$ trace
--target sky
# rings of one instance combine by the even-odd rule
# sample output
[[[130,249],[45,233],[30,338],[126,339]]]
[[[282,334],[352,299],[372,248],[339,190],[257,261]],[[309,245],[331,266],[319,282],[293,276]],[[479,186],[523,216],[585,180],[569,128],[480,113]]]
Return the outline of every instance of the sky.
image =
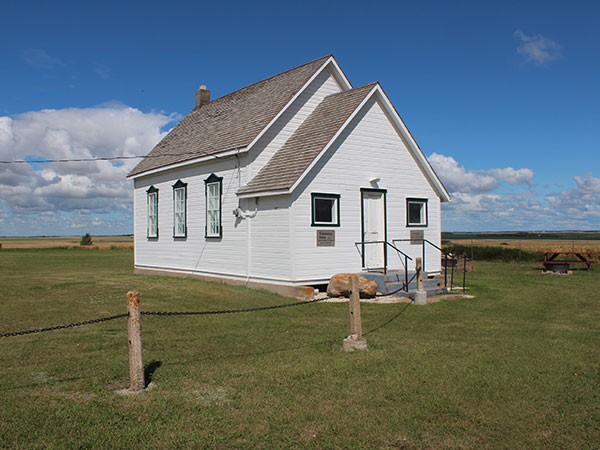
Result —
[[[354,87],[378,80],[453,198],[442,209],[442,231],[569,230],[600,230],[600,5],[596,2],[378,1],[228,2],[162,2],[1,1],[0,5],[0,137],[0,160],[65,159],[145,155],[194,105],[196,88],[207,84],[212,99],[332,52]],[[132,234],[132,183],[124,178],[137,159],[109,162],[0,164],[0,236],[106,234]]]

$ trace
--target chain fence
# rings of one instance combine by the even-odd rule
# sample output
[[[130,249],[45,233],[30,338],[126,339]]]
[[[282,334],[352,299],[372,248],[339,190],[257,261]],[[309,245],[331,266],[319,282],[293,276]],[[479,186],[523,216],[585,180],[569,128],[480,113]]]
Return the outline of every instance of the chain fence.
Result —
[[[33,329],[0,334],[0,338],[16,336],[39,333],[77,327],[87,325],[103,322],[114,320],[120,318],[127,317],[129,313],[123,313],[116,315],[85,321],[50,327]]]
[[[241,309],[194,311],[175,312],[169,311],[141,311],[141,315],[152,316],[181,316],[204,315],[229,314],[236,313],[245,313],[249,312],[271,310],[284,308],[314,303],[326,300],[330,297],[308,300],[287,304],[259,307]],[[0,338],[18,336],[45,332],[71,328],[109,321],[129,316],[127,312],[126,313],[85,321],[50,327],[26,330],[4,333],[0,334]]]

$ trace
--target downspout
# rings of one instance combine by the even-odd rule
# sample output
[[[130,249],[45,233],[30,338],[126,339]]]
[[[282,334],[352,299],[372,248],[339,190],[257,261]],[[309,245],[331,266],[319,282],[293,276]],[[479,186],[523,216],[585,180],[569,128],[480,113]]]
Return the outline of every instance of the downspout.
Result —
[[[251,243],[252,235],[252,219],[247,221],[248,226],[247,231],[247,268],[246,285],[248,284],[250,276],[251,255],[252,251]],[[251,219],[257,216],[258,209],[258,198],[255,198],[255,207],[254,212],[250,213],[243,211],[241,217],[245,219]]]

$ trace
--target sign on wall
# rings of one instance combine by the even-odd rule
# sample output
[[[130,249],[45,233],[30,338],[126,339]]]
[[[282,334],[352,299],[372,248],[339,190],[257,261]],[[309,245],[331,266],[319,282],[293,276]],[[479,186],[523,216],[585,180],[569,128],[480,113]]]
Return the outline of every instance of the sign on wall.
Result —
[[[317,230],[317,246],[331,247],[335,246],[335,230]]]
[[[411,244],[420,245],[421,245],[424,238],[424,230],[411,230],[410,233]]]

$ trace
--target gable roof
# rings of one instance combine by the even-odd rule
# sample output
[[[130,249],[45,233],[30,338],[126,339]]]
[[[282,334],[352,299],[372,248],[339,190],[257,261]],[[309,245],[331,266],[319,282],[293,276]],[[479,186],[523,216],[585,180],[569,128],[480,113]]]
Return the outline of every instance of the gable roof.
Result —
[[[311,78],[333,55],[328,55],[248,86],[214,100],[207,104],[194,109],[161,140],[147,156],[129,173],[129,177],[171,165],[219,153],[246,147],[259,135]]]
[[[450,200],[450,195],[381,87],[377,81],[360,87],[328,96],[322,101],[283,146],[246,186],[239,189],[236,194],[241,197],[254,197],[266,195],[287,194],[291,193],[347,126],[369,98],[375,96],[392,124],[406,145],[409,152],[443,203]]]
[[[323,100],[268,162],[247,185],[237,191],[237,195],[269,191],[289,190],[301,176],[360,104],[378,83],[374,82],[369,84],[328,96]]]

